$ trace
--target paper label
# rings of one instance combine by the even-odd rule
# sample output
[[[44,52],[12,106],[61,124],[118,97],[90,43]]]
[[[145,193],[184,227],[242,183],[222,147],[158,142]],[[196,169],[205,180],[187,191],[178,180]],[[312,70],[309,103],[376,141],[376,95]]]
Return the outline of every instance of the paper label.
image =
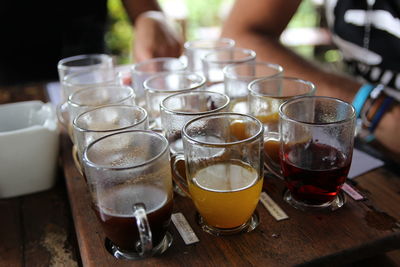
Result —
[[[182,213],[173,213],[171,219],[172,221],[181,236],[187,246],[188,245],[194,243],[199,242],[199,240],[189,224],[186,219]]]
[[[365,198],[352,187],[347,183],[344,183],[342,187],[343,191],[344,191],[352,198],[357,201],[359,200],[363,200]]]
[[[269,197],[267,193],[263,192],[262,192],[260,196],[260,201],[273,217],[278,221],[284,220],[289,218],[289,217],[273,200]]]

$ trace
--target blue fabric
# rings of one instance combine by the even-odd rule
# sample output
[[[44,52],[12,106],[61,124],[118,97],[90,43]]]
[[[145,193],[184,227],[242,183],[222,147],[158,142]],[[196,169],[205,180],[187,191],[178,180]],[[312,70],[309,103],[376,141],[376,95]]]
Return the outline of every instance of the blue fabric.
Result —
[[[352,103],[355,109],[356,113],[356,117],[359,118],[360,116],[361,111],[371,92],[375,87],[374,85],[370,84],[364,84],[359,90],[356,95]]]

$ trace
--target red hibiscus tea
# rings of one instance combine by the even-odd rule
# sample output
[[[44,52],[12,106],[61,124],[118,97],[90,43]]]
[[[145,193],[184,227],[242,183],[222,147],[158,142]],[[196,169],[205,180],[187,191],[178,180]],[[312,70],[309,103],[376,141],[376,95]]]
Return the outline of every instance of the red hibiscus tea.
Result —
[[[306,145],[303,143],[286,147],[281,161],[281,165],[286,184],[291,193],[293,198],[298,201],[310,205],[321,205],[330,202],[335,199],[347,177],[351,162],[351,158],[346,158],[346,156],[335,148],[327,145],[316,143],[311,143]],[[302,160],[297,158],[301,156]]]

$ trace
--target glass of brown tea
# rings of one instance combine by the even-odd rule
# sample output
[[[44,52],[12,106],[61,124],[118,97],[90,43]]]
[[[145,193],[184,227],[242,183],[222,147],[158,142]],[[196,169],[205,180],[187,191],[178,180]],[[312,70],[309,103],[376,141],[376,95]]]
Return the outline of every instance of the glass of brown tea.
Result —
[[[158,133],[145,130],[130,130],[107,135],[98,139],[92,143],[84,150],[83,157],[84,172],[87,178],[89,187],[92,197],[94,210],[106,236],[106,249],[115,257],[121,259],[140,259],[163,253],[172,244],[172,237],[167,230],[169,226],[173,207],[173,196],[171,170],[169,160],[169,150],[167,138]]]
[[[282,174],[279,159],[279,149],[280,145],[279,136],[279,106],[286,101],[292,98],[308,95],[314,95],[316,89],[313,83],[298,78],[279,76],[274,76],[272,77],[267,77],[255,80],[249,84],[248,88],[249,92],[248,98],[249,114],[254,116],[262,122],[264,126],[264,154],[265,166],[267,171],[267,175],[272,175],[282,179]]]
[[[280,159],[283,176],[288,190],[284,193],[284,200],[296,208],[303,210],[335,210],[343,206],[345,202],[345,197],[341,190],[349,171],[352,158],[355,129],[355,111],[352,105],[336,98],[316,96],[305,96],[289,100],[279,107],[281,144],[280,149]]]

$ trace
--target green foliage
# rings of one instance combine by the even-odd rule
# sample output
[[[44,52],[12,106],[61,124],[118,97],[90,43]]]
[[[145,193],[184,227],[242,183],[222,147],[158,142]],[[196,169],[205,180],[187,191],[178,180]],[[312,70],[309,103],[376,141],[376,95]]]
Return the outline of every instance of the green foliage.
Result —
[[[111,54],[116,56],[117,64],[126,64],[131,62],[132,54],[132,43],[133,37],[132,28],[131,24],[122,4],[121,0],[108,0],[109,17],[110,21],[109,30],[107,33],[105,38],[107,47]]]

